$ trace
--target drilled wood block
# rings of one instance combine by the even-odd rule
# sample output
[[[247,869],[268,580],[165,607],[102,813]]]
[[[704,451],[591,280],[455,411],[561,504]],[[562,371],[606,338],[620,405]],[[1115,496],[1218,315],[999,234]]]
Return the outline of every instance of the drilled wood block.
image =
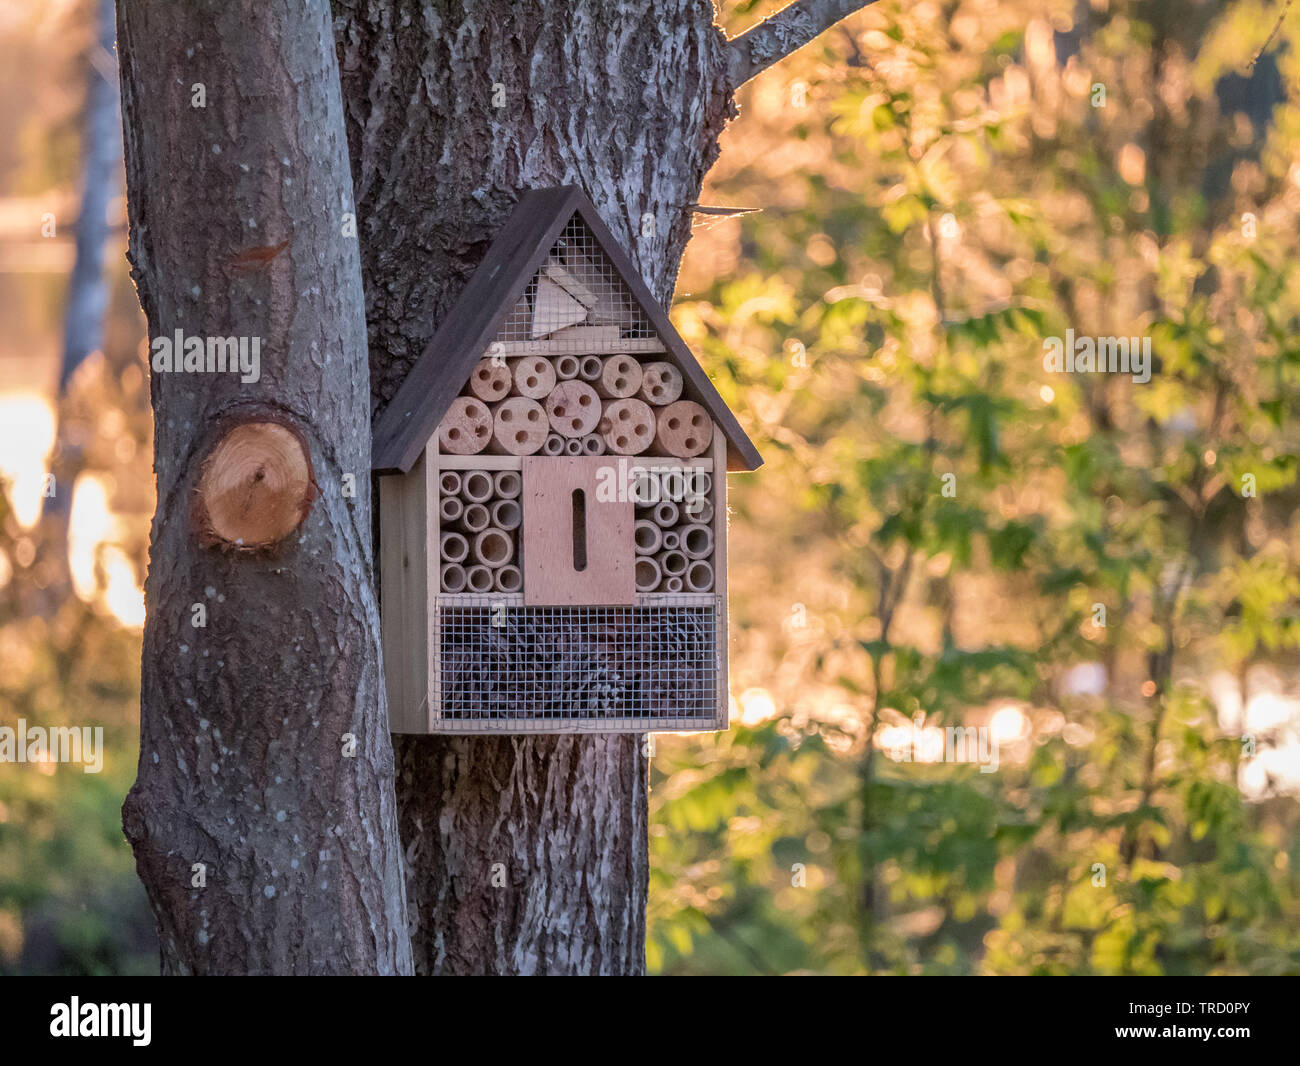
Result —
[[[478,454],[488,446],[492,433],[492,416],[487,404],[475,397],[461,397],[453,399],[438,428],[438,441],[440,449],[445,452],[458,455]]]
[[[500,362],[485,358],[480,361],[470,376],[468,386],[470,393],[485,402],[491,402],[503,399],[510,393],[512,385],[512,377],[509,367]]]
[[[555,386],[557,379],[556,372],[551,360],[538,356],[526,356],[513,361],[511,394],[535,400],[544,400]]]
[[[654,414],[647,403],[637,399],[606,400],[598,429],[609,453],[624,455],[635,455],[644,452],[653,441],[656,427]]]
[[[496,408],[492,436],[492,447],[495,452],[516,455],[530,455],[542,449],[548,430],[548,421],[545,411],[537,401],[523,396],[514,396],[500,402]]]
[[[656,414],[656,429],[653,449],[656,454],[688,458],[700,455],[708,449],[712,439],[713,422],[705,409],[694,401],[680,400],[658,410]]]
[[[600,376],[595,383],[598,394],[604,399],[618,399],[632,397],[636,395],[642,384],[642,369],[640,363],[630,355],[619,354],[607,357],[603,362]]]
[[[658,361],[645,364],[638,394],[640,398],[655,406],[665,406],[679,400],[683,389],[683,380],[681,372],[669,362]]]
[[[565,437],[581,437],[594,432],[601,418],[601,405],[599,397],[592,386],[581,380],[575,379],[559,382],[546,399],[546,410],[552,430]]]

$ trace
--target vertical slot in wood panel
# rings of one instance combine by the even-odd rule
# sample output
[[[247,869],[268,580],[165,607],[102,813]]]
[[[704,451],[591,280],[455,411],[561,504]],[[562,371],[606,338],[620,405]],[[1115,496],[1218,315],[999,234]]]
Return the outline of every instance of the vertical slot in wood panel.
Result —
[[[633,604],[635,600],[634,567],[634,511],[631,499],[617,492],[616,467],[608,457],[569,457],[525,456],[523,467],[523,518],[524,598],[527,605]],[[580,511],[582,544],[577,543]]]

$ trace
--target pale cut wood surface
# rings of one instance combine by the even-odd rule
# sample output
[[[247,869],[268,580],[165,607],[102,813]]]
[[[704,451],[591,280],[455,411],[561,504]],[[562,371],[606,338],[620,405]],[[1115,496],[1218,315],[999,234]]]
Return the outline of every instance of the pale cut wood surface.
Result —
[[[315,485],[310,462],[299,434],[277,422],[259,421],[236,425],[225,434],[204,462],[197,498],[202,507],[204,536],[208,539],[234,548],[249,550],[271,546],[286,537],[303,522],[315,496]]]

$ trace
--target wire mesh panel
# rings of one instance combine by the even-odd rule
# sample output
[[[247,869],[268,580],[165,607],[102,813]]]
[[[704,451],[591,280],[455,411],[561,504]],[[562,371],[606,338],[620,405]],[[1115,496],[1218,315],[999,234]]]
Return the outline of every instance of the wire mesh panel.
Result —
[[[717,728],[719,719],[719,678],[722,611],[717,597],[657,597],[655,604],[632,607],[517,607],[494,601],[492,597],[439,597],[435,621],[439,663],[433,683],[434,732],[482,732],[643,731]]]
[[[585,223],[576,214],[568,223],[496,338],[502,354],[519,354],[543,349],[551,353],[607,351],[662,351],[648,318]]]

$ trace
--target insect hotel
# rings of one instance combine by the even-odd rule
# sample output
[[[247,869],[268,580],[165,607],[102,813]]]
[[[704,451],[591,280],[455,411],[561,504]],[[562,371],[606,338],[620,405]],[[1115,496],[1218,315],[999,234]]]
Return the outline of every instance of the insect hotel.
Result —
[[[574,187],[526,192],[432,340],[375,426],[372,463],[379,478],[382,635],[392,730],[405,733],[526,733],[715,730],[727,727],[726,471],[757,469],[762,459],[585,195]]]

